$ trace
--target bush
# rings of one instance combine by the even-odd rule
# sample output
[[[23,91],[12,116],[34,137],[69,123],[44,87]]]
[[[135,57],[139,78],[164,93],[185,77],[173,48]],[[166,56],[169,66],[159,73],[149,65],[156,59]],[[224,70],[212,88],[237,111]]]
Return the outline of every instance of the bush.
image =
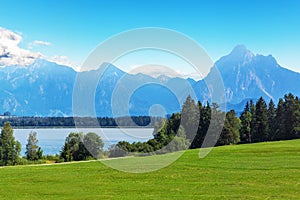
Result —
[[[127,155],[127,152],[120,148],[116,145],[112,145],[109,149],[109,157],[123,157]]]
[[[18,159],[17,165],[28,165],[41,164],[45,164],[46,162],[46,160],[36,160],[32,161],[28,160],[25,158],[22,158]]]

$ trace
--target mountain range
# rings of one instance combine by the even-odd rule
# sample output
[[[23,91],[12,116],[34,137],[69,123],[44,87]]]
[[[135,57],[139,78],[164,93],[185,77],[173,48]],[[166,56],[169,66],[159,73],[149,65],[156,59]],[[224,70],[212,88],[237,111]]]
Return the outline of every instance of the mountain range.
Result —
[[[272,99],[276,101],[285,94],[291,92],[296,95],[300,95],[300,89],[297,83],[300,81],[300,74],[282,67],[277,62],[275,58],[271,56],[255,55],[244,46],[240,45],[234,48],[232,52],[218,60],[204,79],[197,81],[189,78],[171,77],[164,75],[155,78],[145,74],[129,74],[108,63],[104,63],[96,70],[77,72],[70,67],[39,59],[27,66],[7,66],[0,68],[0,113],[8,111],[13,115],[22,116],[70,116],[74,114],[88,116],[92,115],[103,116],[142,115],[164,115],[179,111],[182,104],[189,94],[203,102],[210,100],[210,91],[205,83],[214,81],[214,71],[218,71],[223,81],[226,102],[217,102],[228,109],[233,108],[238,111],[242,110],[247,100],[252,99],[256,100],[261,96],[268,100]],[[83,105],[79,106],[77,112],[73,114],[74,102],[73,96],[75,88],[84,91],[76,96]],[[94,94],[94,102],[85,102],[86,96],[84,92],[88,92],[90,88],[88,84],[95,84],[95,90],[89,92]]]

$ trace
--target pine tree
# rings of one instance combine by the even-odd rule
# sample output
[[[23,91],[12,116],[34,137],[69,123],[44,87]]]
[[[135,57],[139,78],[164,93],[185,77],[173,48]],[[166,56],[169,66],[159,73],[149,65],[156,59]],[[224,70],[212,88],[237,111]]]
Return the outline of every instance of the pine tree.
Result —
[[[300,101],[298,97],[296,97],[295,100],[296,107],[295,110],[295,119],[294,130],[296,138],[300,138]]]
[[[204,139],[204,144],[203,142],[202,147],[206,148],[207,147],[212,147],[217,144],[224,125],[226,116],[226,113],[218,109],[219,108],[218,104],[214,103],[212,105],[210,118],[208,125],[206,132],[207,130],[207,132]]]
[[[207,133],[210,125],[212,112],[212,109],[208,101],[207,103],[203,110],[202,119],[202,128],[201,130],[202,132],[204,138]]]
[[[255,114],[253,118],[253,124],[254,126],[253,133],[252,137],[254,142],[259,142],[268,141],[269,138],[268,123],[267,107],[266,103],[262,97],[260,97],[260,98],[256,104],[255,109]]]
[[[252,99],[250,100],[250,104],[249,108],[250,107],[251,118],[250,129],[251,141],[251,143],[253,139],[252,138],[254,134],[255,123],[254,119],[255,115],[255,105]]]
[[[188,96],[182,107],[181,118],[181,124],[183,127],[186,133],[186,136],[188,140],[193,141],[196,135],[199,123],[200,115],[198,107],[195,103],[191,96]]]
[[[224,126],[222,132],[218,141],[218,145],[222,145],[237,144],[240,140],[239,130],[240,126],[240,122],[238,118],[236,118],[236,115],[234,110],[232,110],[227,113],[226,112],[226,117]]]
[[[15,139],[13,135],[13,130],[9,122],[6,122],[3,127],[1,132],[0,139],[0,165],[16,165],[18,161],[20,154],[21,148],[21,144],[17,141]]]
[[[285,115],[284,113],[285,125],[285,131],[286,131],[285,135],[285,139],[295,139],[296,137],[296,133],[294,129],[296,125],[297,121],[296,112],[297,108],[294,96],[290,93],[284,96],[284,107]]]
[[[275,120],[276,116],[276,112],[275,105],[272,99],[271,99],[269,103],[268,110],[268,121],[269,137],[269,141],[274,140],[274,139],[276,132],[276,124]]]
[[[277,106],[275,120],[275,127],[274,125],[275,133],[274,140],[279,140],[284,139],[286,131],[285,128],[285,109],[284,102],[282,98],[280,98],[278,103]]]
[[[194,139],[191,143],[190,148],[192,149],[196,148],[200,148],[204,137],[203,138],[202,129],[201,131],[203,124],[203,118],[205,114],[204,107],[203,107],[201,102],[199,101],[198,100],[197,105],[198,109],[200,114],[199,119],[200,117],[199,122],[196,135],[195,135]]]
[[[251,138],[251,129],[252,115],[250,111],[250,107],[248,102],[247,102],[243,112],[242,113],[240,117],[241,122],[240,133],[240,139],[242,143],[251,143],[252,139]]]
[[[252,99],[251,98],[249,108],[252,115],[253,116],[254,116],[256,108],[256,107]]]

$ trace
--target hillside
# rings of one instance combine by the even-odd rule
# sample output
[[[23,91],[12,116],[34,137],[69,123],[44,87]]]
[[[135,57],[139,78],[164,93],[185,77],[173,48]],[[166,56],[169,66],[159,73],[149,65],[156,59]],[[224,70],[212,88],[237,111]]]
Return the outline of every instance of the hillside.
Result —
[[[158,171],[148,173],[136,174],[126,173],[111,169],[99,162],[85,162],[66,164],[57,164],[45,166],[21,166],[0,168],[0,189],[1,199],[126,199],[269,199],[300,199],[300,194],[299,190],[300,178],[300,140],[287,141],[218,147],[213,149],[212,153],[203,159],[198,158],[199,149],[189,150],[178,160],[171,165]],[[131,163],[140,163],[135,165],[140,168],[153,163],[159,158],[167,158],[165,154],[160,156],[108,160],[104,162],[117,163],[125,166]]]

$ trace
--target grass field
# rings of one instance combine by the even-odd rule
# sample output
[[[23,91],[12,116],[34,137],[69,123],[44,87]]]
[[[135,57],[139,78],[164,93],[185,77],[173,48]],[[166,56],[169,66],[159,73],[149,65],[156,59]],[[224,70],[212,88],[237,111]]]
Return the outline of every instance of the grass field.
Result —
[[[0,199],[300,199],[300,140],[287,141],[218,147],[202,160],[198,158],[199,150],[188,150],[181,158],[171,165],[160,170],[148,173],[134,174],[121,172],[110,168],[100,162],[86,162],[67,164],[59,164],[39,166],[21,166],[0,168]],[[143,158],[129,158],[104,161],[112,164],[117,163],[125,165],[134,162],[150,162],[164,157],[158,156]]]

